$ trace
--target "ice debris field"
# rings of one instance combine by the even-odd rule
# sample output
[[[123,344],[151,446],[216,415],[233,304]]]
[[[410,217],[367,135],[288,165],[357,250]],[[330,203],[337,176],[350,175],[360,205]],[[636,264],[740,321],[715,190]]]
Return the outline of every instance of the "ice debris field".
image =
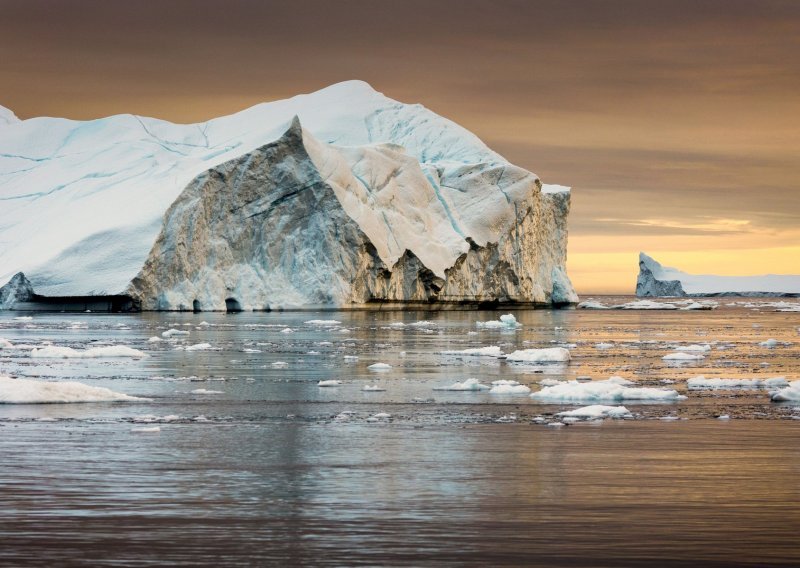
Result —
[[[131,425],[146,419],[161,428],[131,432],[161,434],[172,424],[211,424],[261,420],[303,422],[330,426],[483,423],[544,425],[560,428],[585,422],[610,424],[616,421],[720,419],[800,420],[800,300],[750,299],[716,303],[711,309],[687,310],[683,300],[633,301],[628,298],[601,298],[586,303],[640,306],[626,309],[523,310],[514,313],[480,312],[324,312],[315,318],[306,313],[101,315],[47,314],[0,316],[0,421],[110,421]],[[677,307],[655,310],[653,302]]]

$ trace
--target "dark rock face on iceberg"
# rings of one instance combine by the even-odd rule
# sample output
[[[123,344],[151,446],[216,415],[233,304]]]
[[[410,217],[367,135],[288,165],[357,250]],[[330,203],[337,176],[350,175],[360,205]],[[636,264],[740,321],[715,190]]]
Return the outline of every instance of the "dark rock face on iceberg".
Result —
[[[31,284],[21,271],[12,277],[7,283],[0,288],[0,309],[12,309],[17,303],[28,302],[33,298],[34,292]]]
[[[639,264],[639,273],[637,278],[636,291],[636,296],[641,297],[671,297],[686,296],[686,295],[679,280],[661,280],[662,266],[656,261],[644,253],[640,253]]]
[[[560,304],[578,300],[562,268],[566,253],[566,220],[570,193],[562,191],[543,193],[537,179],[531,177],[513,208],[514,217],[506,220],[508,228],[497,241],[481,245],[449,228],[450,249],[434,239],[441,223],[425,226],[426,216],[415,220],[420,234],[409,234],[395,224],[388,228],[387,216],[398,214],[398,193],[385,196],[382,191],[402,191],[403,199],[420,202],[424,215],[439,202],[431,184],[417,182],[425,178],[417,162],[408,160],[396,147],[379,154],[358,154],[355,160],[372,178],[358,178],[365,189],[360,202],[343,184],[351,183],[353,164],[335,148],[320,144],[295,121],[280,139],[203,173],[190,183],[165,214],[162,230],[143,268],[126,291],[145,310],[224,310],[232,304],[249,311],[301,306],[362,307],[377,303],[441,303]],[[409,250],[404,243],[426,242],[434,252],[425,249]],[[494,191],[507,207],[502,188]],[[416,209],[400,210],[410,217]],[[520,184],[520,180],[508,175],[510,182]],[[399,189],[391,190],[389,183],[399,184]],[[400,255],[392,258],[392,246]],[[475,187],[488,193],[493,188]]]

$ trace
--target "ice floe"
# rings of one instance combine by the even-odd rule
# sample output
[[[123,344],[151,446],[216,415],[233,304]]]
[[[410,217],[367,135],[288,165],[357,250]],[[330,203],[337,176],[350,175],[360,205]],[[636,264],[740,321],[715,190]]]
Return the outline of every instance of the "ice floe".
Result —
[[[49,345],[41,348],[34,348],[31,352],[31,358],[121,358],[125,357],[136,358],[143,358],[148,356],[146,353],[130,347],[121,345],[112,346],[94,347],[81,351],[68,347],[62,347]]]
[[[179,336],[189,336],[191,332],[184,330],[179,330],[173,328],[162,332],[161,336],[164,338],[169,338]]]
[[[364,386],[361,391],[368,392],[384,392],[387,390],[386,389],[378,385],[364,385]]]
[[[308,325],[323,326],[337,326],[341,324],[341,321],[336,320],[332,320],[314,319],[315,320],[310,320],[303,322]]]
[[[375,372],[378,372],[391,370],[392,366],[388,364],[379,362],[368,366],[368,370]]]
[[[706,357],[702,354],[698,353],[691,353],[683,351],[673,353],[663,356],[662,360],[666,361],[675,362],[682,362],[701,361]]]
[[[211,344],[207,343],[200,343],[192,345],[182,348],[186,351],[191,351],[189,352],[197,351],[212,350],[214,349]]]
[[[470,348],[462,350],[445,350],[440,353],[446,355],[465,356],[478,356],[497,357],[501,357],[503,354],[499,346],[486,346],[488,347]]]
[[[342,384],[342,381],[333,379],[329,380],[320,380],[317,384],[318,387],[333,387],[338,386]]]
[[[571,410],[557,413],[557,416],[585,419],[599,419],[608,417],[613,418],[620,418],[632,416],[629,410],[624,406],[591,405]]]
[[[570,361],[571,357],[569,350],[562,347],[552,347],[554,348],[532,349],[517,350],[507,355],[506,360],[512,362],[535,363],[565,363]]]
[[[488,394],[526,394],[530,393],[530,388],[514,380],[497,380],[492,382],[492,386]]]
[[[800,401],[800,380],[790,382],[787,386],[778,390],[769,393],[771,400],[776,402],[789,401],[793,401],[797,402]]]
[[[672,401],[682,400],[686,398],[673,389],[666,389],[628,386],[634,383],[625,379],[613,377],[607,380],[587,382],[569,381],[561,384],[543,388],[539,391],[531,394],[532,398],[544,402],[567,402],[602,401]]]
[[[0,403],[9,404],[69,403],[132,401],[147,400],[116,392],[103,387],[95,387],[72,381],[60,381],[56,382],[25,379],[14,379],[0,375]]]
[[[442,391],[486,391],[491,389],[491,387],[480,383],[478,379],[474,378],[469,378],[462,382],[457,382],[448,386],[440,387],[434,387],[433,390]]]
[[[770,388],[786,387],[790,383],[783,377],[777,377],[761,379],[706,378],[703,376],[697,376],[687,380],[687,389],[692,390],[736,389],[747,389]]]
[[[499,320],[492,320],[484,322],[476,322],[476,325],[481,328],[496,329],[515,329],[522,326],[520,325],[512,314],[507,314],[500,316]]]
[[[218,394],[224,394],[224,391],[213,390],[209,389],[202,388],[198,388],[191,391],[189,391],[193,394],[201,394],[205,395]]]

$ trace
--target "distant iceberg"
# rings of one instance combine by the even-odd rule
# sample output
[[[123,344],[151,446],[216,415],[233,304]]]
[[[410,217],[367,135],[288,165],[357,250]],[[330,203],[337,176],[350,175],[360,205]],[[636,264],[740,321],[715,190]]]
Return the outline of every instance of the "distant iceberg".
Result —
[[[673,268],[663,266],[642,251],[639,256],[639,271],[636,288],[636,295],[640,297],[712,296],[740,295],[745,296],[800,296],[800,275],[727,276],[689,274]]]

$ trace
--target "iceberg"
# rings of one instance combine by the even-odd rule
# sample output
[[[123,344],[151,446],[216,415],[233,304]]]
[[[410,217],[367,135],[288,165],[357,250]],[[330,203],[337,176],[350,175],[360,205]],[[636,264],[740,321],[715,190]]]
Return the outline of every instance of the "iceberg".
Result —
[[[531,397],[542,402],[561,403],[579,402],[610,401],[618,402],[629,401],[673,402],[687,398],[675,390],[646,387],[639,387],[627,386],[636,383],[615,377],[606,380],[587,382],[572,381],[564,382],[558,385],[546,387],[537,392],[531,393]]]
[[[85,122],[41,117],[21,121],[6,117],[0,132],[0,240],[0,285],[0,309],[59,298],[107,298],[109,309],[152,310],[234,311],[302,307],[366,307],[376,304],[443,306],[464,304],[553,305],[576,303],[577,297],[566,273],[567,216],[570,204],[570,188],[543,184],[535,174],[513,165],[465,129],[423,107],[395,102],[360,81],[346,81],[304,96],[263,104],[200,124],[182,125],[129,114]]]
[[[639,271],[636,287],[636,296],[642,297],[687,296],[726,296],[730,295],[747,296],[800,296],[800,275],[725,276],[688,274],[673,268],[663,266],[642,251],[639,256]],[[710,309],[703,304],[697,306],[688,305],[686,309]]]

